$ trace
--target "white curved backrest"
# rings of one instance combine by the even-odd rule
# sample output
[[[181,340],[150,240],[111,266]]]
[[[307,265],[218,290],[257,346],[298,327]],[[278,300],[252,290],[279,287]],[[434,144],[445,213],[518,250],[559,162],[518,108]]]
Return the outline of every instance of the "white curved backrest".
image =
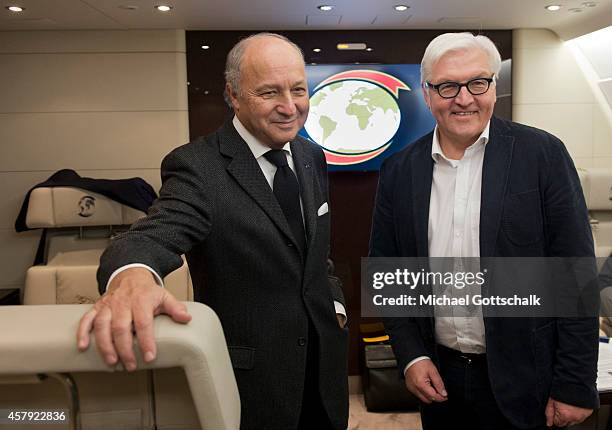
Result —
[[[100,298],[96,276],[98,266],[97,264],[69,265],[42,265],[30,267],[26,274],[23,301],[24,305],[75,304],[93,303]],[[168,275],[164,279],[165,288],[169,291],[179,300],[193,301],[193,289],[188,267],[186,261],[181,267]]]
[[[52,228],[90,226],[129,225],[146,214],[100,194],[74,187],[41,187],[33,190],[30,195],[26,220],[26,225],[30,228]]]
[[[612,251],[612,169],[608,168],[589,168],[587,169],[580,169],[579,173],[581,177],[581,181],[591,222],[595,244],[596,257],[608,257]]]
[[[185,302],[193,321],[185,325],[174,323],[166,315],[155,318],[155,330],[158,353],[154,363],[145,364],[138,353],[138,368],[148,369],[180,367],[184,369],[202,430],[234,430],[240,427],[240,401],[236,383],[220,321],[212,309],[200,303]],[[103,361],[92,344],[87,351],[80,353],[76,347],[75,334],[80,317],[89,309],[91,305],[45,305],[41,306],[8,306],[0,308],[0,326],[12,328],[4,331],[0,337],[0,376],[64,372],[113,372]]]

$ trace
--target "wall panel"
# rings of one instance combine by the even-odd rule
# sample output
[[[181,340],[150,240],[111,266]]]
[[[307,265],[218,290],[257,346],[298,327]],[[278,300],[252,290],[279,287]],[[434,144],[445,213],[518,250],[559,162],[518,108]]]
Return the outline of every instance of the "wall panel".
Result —
[[[141,176],[159,190],[159,166],[164,155],[188,140],[187,90],[184,30],[154,31],[62,31],[0,32],[0,174],[0,191],[4,197],[0,212],[0,288],[22,286],[25,272],[32,263],[40,232],[14,233],[13,224],[27,190],[61,168],[75,168],[82,176],[106,178],[121,178]]]

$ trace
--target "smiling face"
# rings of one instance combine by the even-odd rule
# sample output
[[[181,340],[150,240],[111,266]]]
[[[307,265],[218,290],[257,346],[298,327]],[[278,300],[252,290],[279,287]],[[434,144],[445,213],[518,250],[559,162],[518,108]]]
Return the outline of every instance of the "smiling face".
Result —
[[[240,92],[236,93],[229,85],[227,89],[235,114],[248,131],[264,144],[273,148],[280,148],[288,142],[294,139],[306,120],[309,108],[309,99],[303,59],[299,53],[289,44],[279,39],[271,37],[262,37],[251,40],[245,50],[240,69]]]
[[[484,94],[473,96],[464,86],[456,97],[449,99],[444,99],[433,89],[424,89],[425,100],[437,123],[441,145],[448,144],[465,148],[475,142],[486,126],[492,115],[496,99],[496,91],[495,84],[491,83],[489,90]],[[463,83],[476,78],[489,78],[493,75],[485,51],[478,49],[451,51],[442,56],[433,66],[429,82],[436,84],[448,81]]]

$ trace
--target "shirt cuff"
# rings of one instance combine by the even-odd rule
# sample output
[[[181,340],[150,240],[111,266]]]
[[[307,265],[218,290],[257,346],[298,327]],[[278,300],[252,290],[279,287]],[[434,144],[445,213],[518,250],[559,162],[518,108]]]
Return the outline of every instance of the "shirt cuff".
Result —
[[[410,366],[411,366],[417,362],[424,360],[430,360],[430,357],[426,356],[419,356],[408,363],[404,369],[404,370],[403,374],[405,375]]]
[[[162,279],[157,272],[147,265],[140,263],[133,263],[131,264],[125,265],[119,268],[112,273],[105,287],[105,291],[107,291],[113,279],[122,272],[127,269],[132,268],[141,267],[139,268],[144,268],[150,271],[153,275],[157,284],[163,288],[164,284]]]
[[[343,325],[345,325],[347,320],[347,317],[345,308],[343,304],[337,301],[334,301],[335,312],[343,317]]]

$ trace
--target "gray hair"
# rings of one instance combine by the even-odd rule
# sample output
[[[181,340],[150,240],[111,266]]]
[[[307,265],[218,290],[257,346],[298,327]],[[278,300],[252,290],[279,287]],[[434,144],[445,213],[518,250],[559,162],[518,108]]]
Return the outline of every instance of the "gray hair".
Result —
[[[475,49],[479,49],[485,52],[488,58],[490,70],[494,73],[495,77],[499,77],[499,73],[501,68],[501,57],[499,52],[494,43],[488,37],[481,35],[475,36],[467,31],[462,33],[446,33],[438,36],[430,42],[425,51],[421,64],[421,83],[428,81],[431,77],[431,72],[434,65],[439,59],[449,52]]]
[[[229,85],[234,93],[240,94],[241,64],[248,44],[254,39],[268,37],[279,39],[287,43],[297,51],[304,62],[304,57],[301,48],[286,37],[279,34],[267,32],[261,32],[249,36],[239,41],[230,51],[227,56],[226,65],[224,74],[225,78],[225,82]],[[231,102],[226,90],[224,94],[225,100],[231,108]]]

